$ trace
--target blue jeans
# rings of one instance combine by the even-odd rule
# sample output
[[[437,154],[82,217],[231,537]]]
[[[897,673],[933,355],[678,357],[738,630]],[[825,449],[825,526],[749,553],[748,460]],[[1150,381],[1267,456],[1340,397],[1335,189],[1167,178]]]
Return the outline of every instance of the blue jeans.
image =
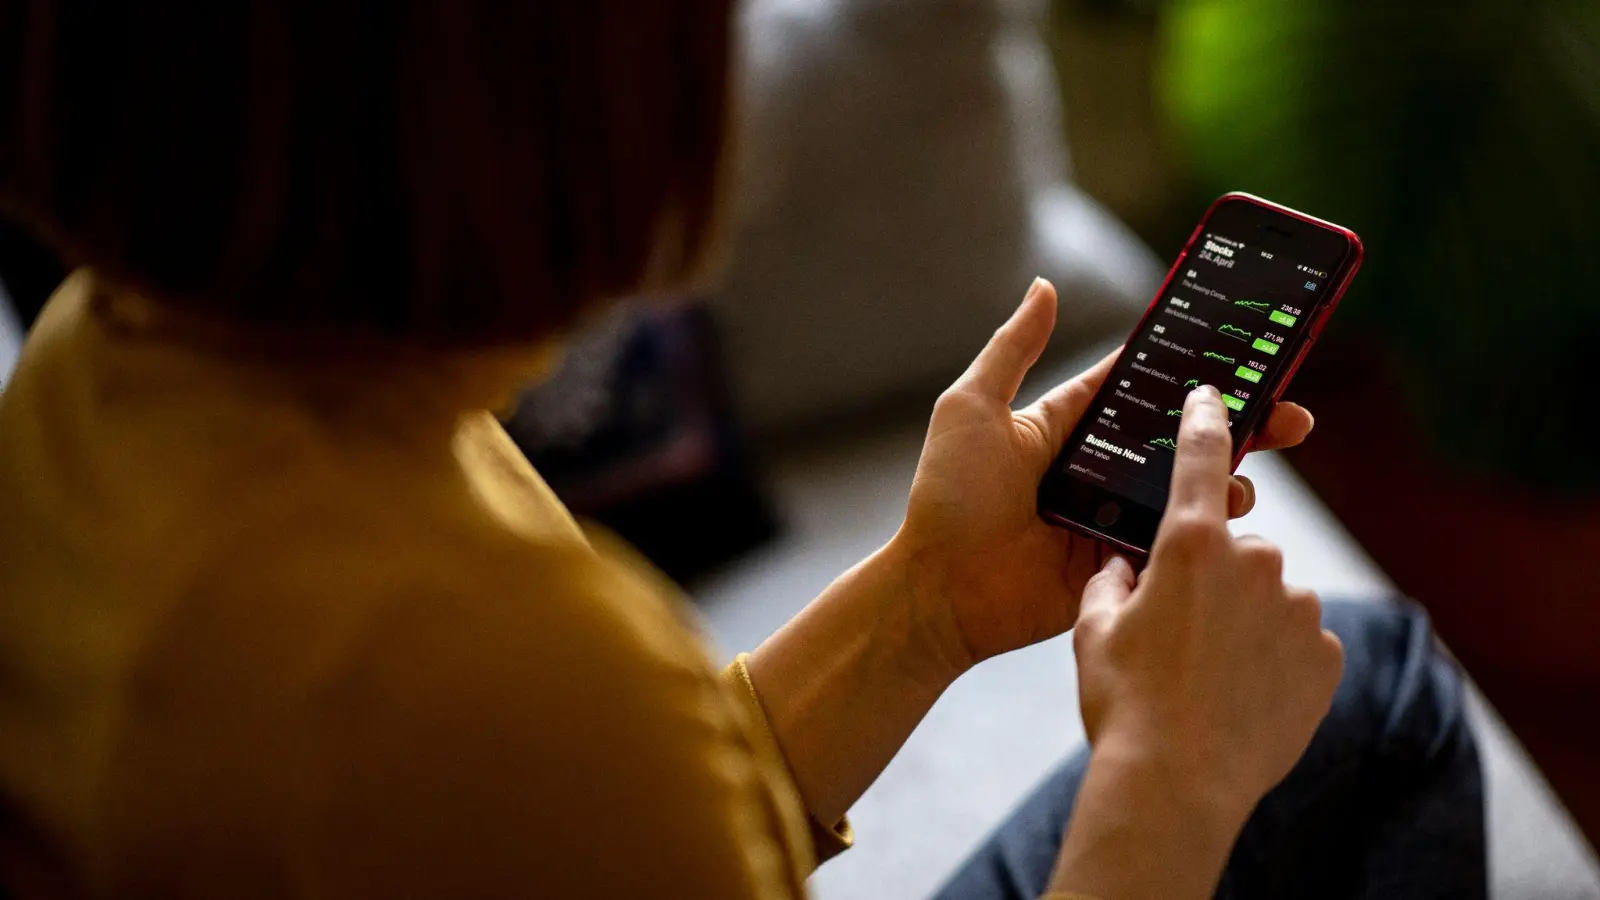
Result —
[[[1438,653],[1425,614],[1410,604],[1327,602],[1323,622],[1342,639],[1346,653],[1345,671],[1331,710],[1291,775],[1262,800],[1244,827],[1224,871],[1216,897],[1237,900],[1252,898],[1356,898],[1472,900],[1487,897],[1483,789],[1477,747],[1464,715],[1463,685],[1452,663]],[[1046,888],[1089,758],[1084,750],[1051,775],[936,896],[940,900],[1033,900]]]

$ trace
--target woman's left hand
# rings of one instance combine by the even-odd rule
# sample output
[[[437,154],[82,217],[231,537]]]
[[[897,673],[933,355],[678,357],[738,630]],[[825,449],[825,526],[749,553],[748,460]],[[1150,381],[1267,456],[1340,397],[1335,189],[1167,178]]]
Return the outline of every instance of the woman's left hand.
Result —
[[[1043,351],[1054,328],[1058,300],[1052,284],[1037,279],[1017,311],[994,335],[964,375],[937,400],[911,492],[905,522],[884,552],[901,566],[910,584],[918,618],[955,675],[986,658],[1058,635],[1075,624],[1083,587],[1112,551],[1101,543],[1045,523],[1036,513],[1037,487],[1118,356],[1114,353],[1019,411],[1010,408],[1024,377]],[[1279,402],[1251,445],[1256,451],[1299,445],[1313,428],[1312,415],[1298,405]],[[1247,478],[1235,477],[1229,493],[1230,517],[1244,516],[1254,505],[1254,490]]]

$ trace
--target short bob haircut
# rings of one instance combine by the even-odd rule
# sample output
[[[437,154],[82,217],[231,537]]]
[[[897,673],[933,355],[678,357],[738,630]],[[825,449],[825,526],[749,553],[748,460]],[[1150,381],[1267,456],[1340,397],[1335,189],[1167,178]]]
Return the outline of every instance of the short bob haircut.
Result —
[[[680,285],[696,275],[713,239],[728,113],[732,0],[0,0],[0,208],[28,223],[73,264],[92,264],[113,279],[181,307],[277,331],[358,335],[470,348],[536,342],[563,331],[588,310],[621,296]]]

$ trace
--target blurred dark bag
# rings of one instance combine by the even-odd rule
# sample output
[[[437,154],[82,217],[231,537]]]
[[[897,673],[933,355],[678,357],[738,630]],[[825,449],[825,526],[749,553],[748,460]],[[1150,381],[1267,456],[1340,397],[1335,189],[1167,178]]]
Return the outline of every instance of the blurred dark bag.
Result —
[[[743,435],[733,414],[711,313],[702,302],[621,309],[571,343],[553,375],[524,392],[505,427],[544,478],[575,514],[597,521],[621,535],[673,579],[684,583],[764,542],[776,532],[775,521],[750,464]]]

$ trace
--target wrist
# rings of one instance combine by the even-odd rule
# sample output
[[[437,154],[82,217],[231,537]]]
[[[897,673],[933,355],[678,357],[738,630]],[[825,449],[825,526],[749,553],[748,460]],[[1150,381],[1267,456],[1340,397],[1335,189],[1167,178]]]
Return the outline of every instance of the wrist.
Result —
[[[880,773],[941,694],[959,674],[930,636],[910,593],[916,589],[901,559],[885,548],[852,568],[752,654],[746,667],[769,724],[810,813],[821,823],[836,822]]]
[[[1134,736],[1102,735],[1091,748],[1091,764],[1098,766],[1105,779],[1125,791],[1138,788],[1161,798],[1160,802],[1205,832],[1237,833],[1260,798],[1239,789],[1223,776],[1217,767],[1206,764],[1187,748],[1166,746]]]
[[[1098,742],[1094,749],[1063,844],[1052,888],[1101,897],[1146,896],[1169,898],[1203,898],[1212,896],[1228,857],[1256,799],[1240,797],[1197,773],[1179,759],[1133,747]]]
[[[979,661],[962,636],[945,584],[927,554],[916,548],[901,532],[864,563],[876,568],[884,579],[897,585],[891,593],[899,599],[895,616],[907,666],[917,679],[938,685],[941,692]]]

